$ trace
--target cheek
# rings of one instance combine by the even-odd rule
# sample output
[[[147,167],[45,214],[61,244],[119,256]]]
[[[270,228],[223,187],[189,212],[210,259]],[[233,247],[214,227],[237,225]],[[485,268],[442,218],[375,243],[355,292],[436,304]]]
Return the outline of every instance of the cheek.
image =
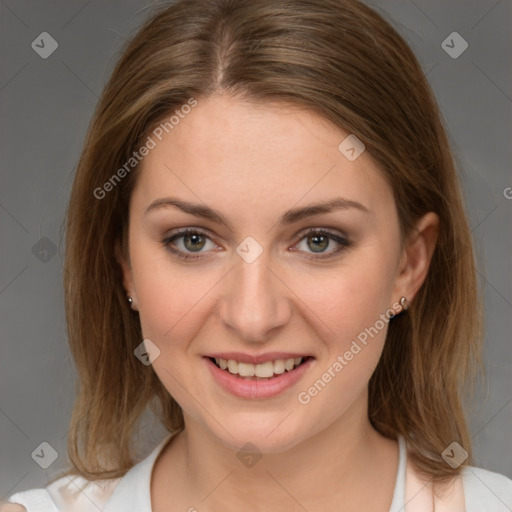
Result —
[[[176,267],[172,267],[167,263],[160,266],[154,266],[143,270],[138,274],[137,293],[142,330],[145,337],[153,337],[165,344],[180,344],[180,340],[184,341],[194,335],[194,331],[198,328],[199,317],[204,307],[208,302],[208,290],[212,289],[214,283],[205,272],[184,272]]]
[[[321,429],[349,411],[365,393],[370,379],[377,365],[383,349],[389,321],[385,314],[389,307],[386,295],[390,287],[388,280],[383,279],[379,267],[364,267],[365,271],[354,270],[346,273],[342,272],[324,282],[324,294],[310,295],[310,305],[318,314],[315,330],[317,334],[322,329],[324,353],[316,362],[315,371],[303,384],[296,398],[302,412],[321,419],[315,428]],[[310,284],[319,282],[315,278]]]
[[[303,282],[300,293],[317,318],[315,330],[318,334],[321,329],[326,357],[318,361],[314,379],[321,381],[317,387],[327,383],[331,391],[324,394],[325,399],[333,393],[343,393],[343,399],[334,401],[343,408],[366,386],[379,360],[384,344],[389,322],[386,312],[391,308],[393,283],[391,268],[392,259],[383,251],[370,250],[360,252],[352,258],[348,258],[338,269],[320,279],[316,276],[311,276]],[[321,399],[316,402],[321,403],[325,400]]]
[[[212,304],[208,292],[213,291],[216,280],[210,273],[198,270],[185,270],[162,259],[153,259],[152,264],[139,265],[136,277],[137,295],[141,328],[144,339],[150,339],[159,349],[159,357],[152,362],[154,371],[167,390],[179,404],[187,410],[194,407],[194,401],[190,396],[201,396],[198,376],[194,373],[199,371],[198,365],[194,364],[195,358],[200,359],[195,350],[194,340],[200,338],[200,331],[209,315],[208,309]]]
[[[393,286],[392,275],[385,257],[375,258],[372,254],[359,253],[348,259],[337,269],[327,272],[322,277],[318,274],[309,274],[307,278],[301,278],[301,283],[297,282],[295,288],[299,295],[304,301],[331,330],[331,335],[342,341],[357,335],[360,331],[374,324],[387,309],[391,307],[392,301],[391,297]]]

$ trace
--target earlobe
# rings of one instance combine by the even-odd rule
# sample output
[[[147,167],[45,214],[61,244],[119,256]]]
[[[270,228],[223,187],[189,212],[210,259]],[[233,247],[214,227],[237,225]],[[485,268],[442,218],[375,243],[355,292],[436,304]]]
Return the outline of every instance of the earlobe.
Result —
[[[399,279],[397,295],[403,295],[407,297],[409,302],[412,302],[414,297],[426,279],[437,242],[439,230],[439,217],[433,212],[429,212],[417,221],[416,227],[408,238],[402,257],[402,264]]]

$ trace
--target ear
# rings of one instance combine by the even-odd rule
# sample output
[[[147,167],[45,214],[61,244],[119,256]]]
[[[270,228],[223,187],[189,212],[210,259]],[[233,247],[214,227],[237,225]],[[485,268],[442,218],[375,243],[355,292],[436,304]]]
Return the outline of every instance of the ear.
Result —
[[[133,301],[132,308],[135,309],[136,299],[134,286],[133,279],[133,275],[130,262],[128,258],[124,255],[121,245],[120,241],[118,238],[115,243],[115,257],[117,261],[121,267],[123,276],[123,284],[125,289],[128,296],[132,297]]]
[[[439,229],[439,217],[433,212],[429,212],[418,220],[415,227],[406,241],[401,257],[395,288],[397,300],[404,296],[411,302],[426,279],[438,237]]]

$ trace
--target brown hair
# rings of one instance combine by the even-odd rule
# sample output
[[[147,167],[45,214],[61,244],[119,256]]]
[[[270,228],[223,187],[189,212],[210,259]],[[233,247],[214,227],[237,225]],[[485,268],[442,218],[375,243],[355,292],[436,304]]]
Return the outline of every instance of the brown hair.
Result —
[[[128,202],[137,176],[137,165],[119,182],[112,183],[112,175],[131,158],[154,125],[187,103],[222,91],[252,102],[281,102],[310,110],[361,139],[393,189],[404,239],[420,216],[432,210],[440,217],[440,233],[427,278],[408,311],[391,320],[382,357],[369,383],[369,419],[377,430],[389,438],[404,437],[414,464],[430,478],[441,481],[460,472],[445,463],[440,453],[455,440],[470,453],[466,464],[472,463],[471,446],[462,403],[468,384],[474,383],[480,363],[481,308],[477,291],[474,253],[453,155],[433,93],[418,62],[406,42],[383,16],[356,0],[182,0],[156,11],[127,45],[101,97],[90,126],[76,174],[67,213],[64,285],[69,344],[78,370],[78,388],[68,436],[68,452],[74,471],[90,479],[121,477],[134,463],[133,438],[139,418],[149,404],[168,431],[184,428],[181,408],[164,388],[151,366],[142,366],[132,352],[142,339],[139,317],[127,304],[121,271],[114,254],[115,242],[119,240],[127,257]],[[108,195],[100,199],[95,192],[111,179]]]

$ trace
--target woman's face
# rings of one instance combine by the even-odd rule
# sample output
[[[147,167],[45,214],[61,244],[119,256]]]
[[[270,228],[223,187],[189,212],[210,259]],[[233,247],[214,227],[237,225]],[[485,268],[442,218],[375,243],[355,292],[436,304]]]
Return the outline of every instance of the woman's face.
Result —
[[[140,175],[130,203],[129,249],[132,268],[123,260],[125,285],[139,313],[144,338],[150,340],[160,351],[152,366],[165,387],[183,408],[186,420],[203,428],[224,444],[237,450],[249,440],[263,452],[281,452],[331,426],[360,419],[366,413],[367,385],[381,354],[390,315],[401,310],[397,303],[402,295],[412,298],[411,286],[405,275],[396,209],[391,189],[366,153],[349,141],[338,147],[348,135],[313,114],[284,106],[250,105],[232,97],[216,96],[202,100],[170,130],[152,136],[156,144],[143,159]],[[337,201],[339,207],[306,210],[312,206]],[[305,362],[289,372],[290,360],[300,357]],[[228,369],[218,368],[211,358],[227,360]],[[176,234],[187,227],[193,233]],[[262,377],[246,377],[254,371]],[[313,228],[321,233],[306,233]]]

